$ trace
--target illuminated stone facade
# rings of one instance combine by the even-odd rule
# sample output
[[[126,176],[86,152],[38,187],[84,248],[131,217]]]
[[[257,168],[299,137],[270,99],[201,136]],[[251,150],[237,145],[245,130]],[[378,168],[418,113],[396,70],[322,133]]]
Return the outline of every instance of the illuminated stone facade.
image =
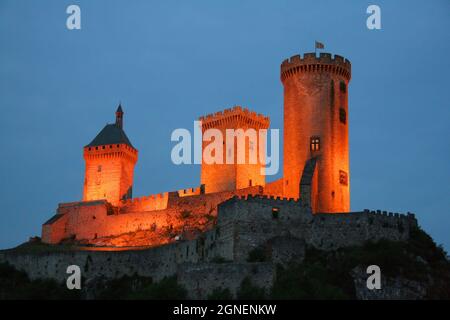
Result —
[[[121,200],[132,198],[132,192],[134,168],[138,158],[138,151],[132,146],[123,130],[123,112],[120,105],[116,112],[116,123],[106,125],[103,129],[91,143],[84,147],[85,171],[85,176],[83,194],[83,201],[90,201],[94,200],[105,199],[114,206],[118,206]]]
[[[205,186],[205,192],[208,193],[224,191],[231,191],[257,185],[264,186],[265,182],[264,167],[259,154],[265,154],[265,149],[266,141],[260,138],[259,133],[261,129],[264,130],[269,127],[269,118],[238,106],[224,111],[202,117],[199,119],[202,123],[202,133],[208,130],[218,130],[224,138],[221,164],[207,164],[203,158],[201,173],[201,184]],[[232,129],[238,138],[233,139],[233,146],[226,142],[226,131],[231,129]],[[245,156],[244,163],[240,163],[237,154],[241,152]],[[211,142],[204,140],[202,148],[202,154]],[[238,150],[239,143],[239,139],[242,139],[241,145],[243,150]],[[232,160],[227,165],[227,156]],[[255,160],[251,162],[251,153]]]
[[[305,54],[303,58],[298,55],[284,61],[281,66],[281,78],[284,88],[284,161],[283,167],[284,187],[284,197],[298,197],[300,193],[300,180],[309,159],[315,159],[315,183],[311,201],[313,212],[350,212],[349,150],[348,145],[348,85],[351,75],[351,66],[349,61],[340,56],[323,53],[318,57],[313,53]]]
[[[303,58],[295,55],[281,64],[281,79],[284,89],[284,170],[282,179],[266,183],[263,167],[266,143],[260,139],[259,131],[269,129],[269,118],[239,106],[199,118],[203,135],[211,128],[223,134],[223,148],[219,156],[223,163],[207,163],[203,160],[199,187],[136,198],[132,198],[134,167],[138,158],[138,151],[131,143],[123,129],[123,111],[120,105],[117,110],[115,123],[106,125],[90,144],[84,146],[84,157],[86,165],[83,198],[81,202],[60,204],[55,215],[43,225],[42,238],[44,242],[54,244],[66,240],[83,241],[90,244],[106,243],[102,238],[143,231],[160,236],[147,237],[148,241],[109,241],[116,246],[132,245],[154,246],[174,241],[174,234],[198,234],[212,228],[216,220],[218,204],[236,196],[261,195],[301,201],[303,208],[310,209],[312,213],[345,213],[350,211],[348,138],[348,85],[351,74],[350,62],[340,56],[323,53],[318,57],[314,54],[305,54]],[[239,137],[235,137],[234,144],[231,148],[226,139],[228,129],[233,129],[244,140],[245,164],[238,161]],[[206,140],[203,136],[202,152],[207,152],[214,139]],[[253,130],[257,135],[253,143],[248,133]],[[257,156],[256,163],[249,163],[252,152]],[[231,153],[232,163],[227,163],[227,158]]]

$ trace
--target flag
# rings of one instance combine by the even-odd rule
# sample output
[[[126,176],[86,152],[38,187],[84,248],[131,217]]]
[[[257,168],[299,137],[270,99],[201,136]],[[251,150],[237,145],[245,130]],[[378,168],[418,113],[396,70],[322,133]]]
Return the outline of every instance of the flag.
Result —
[[[324,49],[324,44],[320,42],[316,41],[315,42],[315,48],[318,49]]]

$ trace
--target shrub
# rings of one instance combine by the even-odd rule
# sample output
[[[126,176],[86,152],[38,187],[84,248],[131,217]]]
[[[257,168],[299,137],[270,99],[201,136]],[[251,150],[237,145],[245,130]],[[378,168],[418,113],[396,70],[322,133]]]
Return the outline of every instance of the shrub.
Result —
[[[51,300],[80,299],[80,290],[68,290],[65,283],[59,283],[54,280],[30,280],[24,272],[16,270],[14,267],[6,263],[2,263],[0,266],[0,300],[9,300],[13,299],[30,300]]]
[[[257,247],[250,251],[248,254],[247,262],[264,262],[268,260],[267,257],[266,253],[264,249],[260,247]]]
[[[186,289],[177,283],[176,275],[171,277],[164,277],[161,281],[157,283],[153,283],[143,288],[143,289],[132,294],[129,297],[133,299],[158,300],[179,300],[186,299],[187,295]]]
[[[344,292],[339,282],[327,269],[320,261],[315,261],[314,263],[298,264],[291,264],[288,268],[284,269],[281,267],[278,268],[277,279],[272,289],[271,295],[273,299],[344,299],[349,298],[349,295]]]
[[[228,288],[216,287],[212,292],[207,298],[209,300],[230,300],[233,298],[231,293],[229,289]]]
[[[239,289],[237,293],[237,299],[242,300],[260,300],[265,299],[265,292],[264,288],[257,287],[252,284],[250,278],[246,277],[247,278],[244,278]]]

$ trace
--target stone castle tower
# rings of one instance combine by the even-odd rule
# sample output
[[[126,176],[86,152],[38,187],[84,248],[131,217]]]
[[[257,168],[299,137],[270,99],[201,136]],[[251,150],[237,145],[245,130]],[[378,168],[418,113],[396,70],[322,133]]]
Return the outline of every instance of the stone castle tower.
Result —
[[[311,204],[313,212],[350,212],[349,175],[348,119],[348,86],[351,76],[351,65],[349,61],[340,56],[322,52],[318,58],[315,53],[306,53],[303,58],[299,55],[292,57],[281,64],[281,78],[284,88],[284,161],[283,184],[284,196],[298,198],[301,194],[301,185],[307,170],[312,171]]]
[[[201,184],[205,186],[205,192],[208,193],[226,191],[232,191],[253,186],[265,186],[265,175],[261,174],[262,162],[259,156],[260,154],[260,149],[265,147],[265,141],[259,141],[259,129],[268,129],[270,121],[269,118],[242,108],[236,105],[236,107],[199,118],[202,123],[202,133],[209,129],[216,129],[220,131],[223,138],[222,164],[215,163],[211,164],[206,163],[204,158],[201,169]],[[245,139],[245,163],[240,162],[237,156],[239,151],[238,146],[239,139]],[[226,129],[234,129],[236,134],[233,146],[226,141]],[[202,155],[205,148],[215,141],[208,141],[202,143]],[[233,159],[231,164],[227,164],[227,155]],[[250,161],[251,157],[256,155],[256,162]],[[265,149],[262,149],[261,154],[265,154]],[[256,135],[251,136],[252,132]]]
[[[132,197],[132,192],[134,168],[138,158],[138,151],[134,148],[123,130],[123,112],[120,104],[116,112],[116,122],[113,124],[107,124],[95,138],[89,144],[84,147],[85,171],[85,175],[83,197],[83,201],[105,199],[113,205],[117,206],[121,200],[127,199]]]

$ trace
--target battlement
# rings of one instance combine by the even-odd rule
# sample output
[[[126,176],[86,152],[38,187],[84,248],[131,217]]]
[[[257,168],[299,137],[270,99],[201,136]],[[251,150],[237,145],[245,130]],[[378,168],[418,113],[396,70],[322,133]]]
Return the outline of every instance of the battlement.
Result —
[[[283,81],[287,78],[299,72],[328,72],[337,74],[342,76],[349,81],[351,77],[351,64],[349,60],[341,56],[328,53],[321,53],[318,58],[315,53],[305,53],[303,58],[299,55],[292,56],[292,57],[283,61],[281,65],[281,81]]]
[[[413,213],[407,212],[406,214],[396,213],[378,210],[370,210],[366,209],[363,211],[354,212],[326,213],[317,213],[313,215],[318,218],[323,217],[327,219],[338,219],[342,218],[346,219],[350,218],[361,218],[368,219],[372,218],[381,221],[391,222],[400,221],[414,224],[418,223]],[[301,199],[286,198],[270,196],[258,194],[246,194],[248,195],[235,196],[220,204],[220,207],[232,205],[235,203],[252,203],[281,208],[295,206],[299,207],[299,212],[303,212],[303,209]]]
[[[280,197],[271,196],[262,194],[244,194],[246,195],[235,196],[224,202],[223,204],[228,203],[245,201],[246,202],[256,203],[275,206],[286,205],[301,205],[301,200],[292,198]]]
[[[240,106],[234,106],[233,108],[229,108],[215,113],[199,117],[199,120],[202,121],[202,128],[204,129],[213,128],[218,126],[222,126],[231,123],[238,123],[247,124],[253,127],[260,128],[268,128],[270,123],[270,118],[261,114],[251,111],[247,108],[243,108]]]
[[[120,157],[127,156],[137,160],[138,155],[138,151],[132,147],[126,144],[108,144],[110,145],[94,146],[90,147],[88,146],[84,147],[84,159],[103,158],[107,158]]]
[[[407,214],[389,212],[385,211],[364,209],[363,213],[367,215],[370,215],[380,217],[393,218],[406,220],[415,221],[416,219],[414,214],[410,212],[405,213]]]
[[[106,205],[107,203],[107,201],[103,199],[99,200],[83,201],[72,202],[64,203],[59,203],[58,205],[58,209],[62,209],[74,207],[85,206],[89,206],[102,205],[102,204]]]
[[[177,191],[179,197],[193,196],[196,195],[204,194],[205,187],[202,184],[201,186],[193,188],[181,189]]]
[[[163,210],[167,208],[168,204],[169,196],[169,192],[165,192],[163,193],[155,194],[146,196],[129,199],[121,201],[121,210],[120,208],[121,213],[142,211],[146,211]]]

